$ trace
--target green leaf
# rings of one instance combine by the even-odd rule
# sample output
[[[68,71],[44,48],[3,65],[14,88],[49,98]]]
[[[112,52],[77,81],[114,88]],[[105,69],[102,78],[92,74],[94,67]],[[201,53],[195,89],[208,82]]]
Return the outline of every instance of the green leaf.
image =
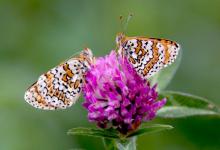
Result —
[[[196,96],[189,94],[179,92],[169,91],[165,91],[161,93],[160,92],[160,97],[166,97],[167,99],[168,100],[166,105],[159,110],[158,109],[157,116],[164,118],[177,118],[190,116],[201,115],[219,115],[220,117],[220,108],[211,102],[204,98]]]
[[[151,85],[157,84],[157,90],[158,92],[164,90],[170,82],[173,77],[175,74],[180,64],[182,56],[182,51],[181,49],[177,58],[174,63],[173,63],[167,67],[161,70],[156,74],[150,78]]]
[[[119,138],[118,133],[116,130],[111,129],[105,130],[101,129],[97,129],[89,128],[80,127],[78,128],[74,128],[70,129],[67,133],[69,135],[81,135],[88,136],[99,137],[106,138],[117,139]]]
[[[127,135],[122,135],[115,130],[113,129],[104,129],[106,130],[101,129],[83,128],[85,127],[73,128],[68,131],[69,136],[70,135],[81,135],[88,136],[99,137],[103,138],[104,145],[106,150],[136,150],[136,137],[144,134],[148,134],[157,132],[169,129],[172,129],[173,127],[169,125],[162,125],[158,124],[152,125],[143,125],[146,123],[142,123],[142,127],[136,131],[133,132]]]
[[[169,125],[159,124],[149,125],[145,125],[143,124],[141,128],[140,128],[136,131],[128,135],[127,137],[139,136],[141,135],[154,133],[166,130],[169,130],[173,128],[173,127]]]

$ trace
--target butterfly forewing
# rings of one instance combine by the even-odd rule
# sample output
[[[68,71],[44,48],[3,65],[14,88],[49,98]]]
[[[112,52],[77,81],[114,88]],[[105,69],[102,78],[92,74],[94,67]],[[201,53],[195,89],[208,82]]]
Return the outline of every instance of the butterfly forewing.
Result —
[[[85,71],[89,68],[89,64],[88,60],[84,58],[84,55],[79,56],[81,57],[76,57],[72,58],[61,64],[53,68],[44,74],[41,75],[36,83],[35,83],[26,91],[25,96],[25,100],[31,105],[36,108],[44,109],[47,110],[60,109],[64,109],[71,106],[79,98],[81,91],[82,85],[84,78],[83,74],[84,76]],[[88,57],[90,56],[85,56]]]
[[[138,37],[123,37],[119,47],[119,53],[125,57],[132,64],[134,68],[140,76],[146,79],[151,77],[152,76],[160,70],[173,62],[176,58],[180,49],[180,45],[175,42],[169,40],[163,39],[150,38]]]

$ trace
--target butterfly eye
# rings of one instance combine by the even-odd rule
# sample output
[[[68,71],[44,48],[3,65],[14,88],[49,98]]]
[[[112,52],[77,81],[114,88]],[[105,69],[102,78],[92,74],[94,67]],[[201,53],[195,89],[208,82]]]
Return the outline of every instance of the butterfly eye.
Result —
[[[117,36],[116,39],[116,43],[118,46],[121,40],[121,37],[119,36]]]
[[[116,44],[120,47],[123,42],[124,44],[123,40],[124,42],[125,36],[123,33],[118,33],[116,37]]]

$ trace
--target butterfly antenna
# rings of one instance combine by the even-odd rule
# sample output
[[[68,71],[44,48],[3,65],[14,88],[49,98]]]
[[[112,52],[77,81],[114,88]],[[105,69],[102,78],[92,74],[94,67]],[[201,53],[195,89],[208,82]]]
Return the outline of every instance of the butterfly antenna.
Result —
[[[123,32],[125,33],[127,29],[129,21],[130,21],[133,16],[133,13],[130,13],[128,16],[126,21],[123,27]]]
[[[71,58],[77,56],[81,54],[82,50],[80,51],[78,51],[72,54],[69,58]]]
[[[119,18],[120,23],[120,27],[122,31],[124,27],[124,22],[123,24],[124,20],[124,18],[121,14]]]
[[[79,56],[82,51],[78,51],[76,52],[69,57],[63,61],[62,62],[62,63],[67,61],[74,57],[78,56],[78,54]]]

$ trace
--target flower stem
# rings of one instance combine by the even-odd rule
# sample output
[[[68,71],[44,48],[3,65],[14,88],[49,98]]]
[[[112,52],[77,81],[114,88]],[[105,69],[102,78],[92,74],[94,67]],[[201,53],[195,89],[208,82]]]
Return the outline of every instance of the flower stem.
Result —
[[[103,140],[104,146],[106,150],[117,150],[116,140],[115,139],[103,138]]]
[[[122,140],[116,139],[111,139],[103,138],[104,145],[106,150],[136,150],[136,137],[132,137],[132,138]]]

